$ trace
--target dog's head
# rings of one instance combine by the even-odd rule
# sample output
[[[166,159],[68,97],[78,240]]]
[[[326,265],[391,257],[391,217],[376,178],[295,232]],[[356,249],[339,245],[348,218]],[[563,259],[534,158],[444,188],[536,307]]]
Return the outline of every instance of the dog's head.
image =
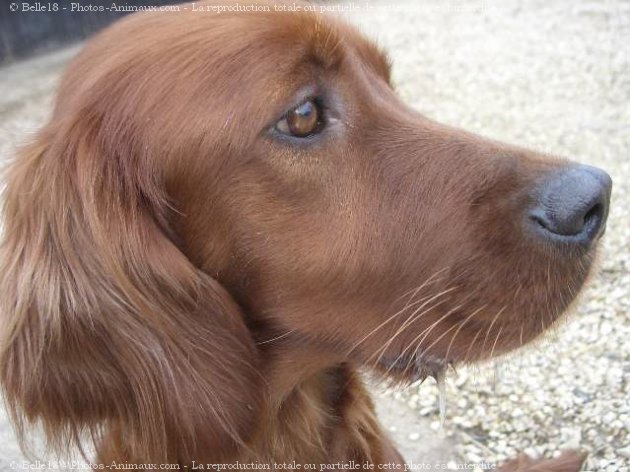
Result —
[[[451,362],[473,361],[522,346],[553,324],[571,303],[587,278],[605,222],[611,184],[605,172],[496,142],[434,122],[406,106],[391,88],[388,61],[375,46],[346,25],[313,13],[214,13],[193,11],[129,17],[95,38],[71,65],[63,81],[53,117],[34,145],[24,151],[8,173],[2,283],[2,377],[9,404],[30,419],[42,418],[51,436],[78,439],[86,428],[113,427],[123,430],[130,457],[179,457],[194,443],[228,451],[251,425],[257,409],[260,349],[269,349],[275,338],[323,351],[333,360],[363,363],[408,379],[428,374]]]

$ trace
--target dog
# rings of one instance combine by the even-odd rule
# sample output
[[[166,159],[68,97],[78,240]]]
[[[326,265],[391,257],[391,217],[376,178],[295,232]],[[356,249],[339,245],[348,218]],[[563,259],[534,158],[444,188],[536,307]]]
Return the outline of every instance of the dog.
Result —
[[[359,372],[363,367],[400,383],[441,376],[450,364],[475,362],[517,349],[535,339],[560,320],[588,278],[606,222],[612,182],[604,171],[498,142],[434,122],[401,102],[391,85],[389,60],[376,46],[340,20],[309,11],[275,12],[273,3],[260,2],[255,11],[213,11],[210,3],[175,12],[146,12],[124,18],[93,38],[66,70],[51,119],[7,169],[0,283],[2,324],[0,377],[9,413],[21,439],[30,424],[40,422],[53,448],[93,446],[98,464],[126,462],[157,470],[160,464],[228,463],[245,470],[250,463],[336,464],[351,461],[401,465],[405,462],[381,427]],[[559,458],[535,460],[523,456],[501,466],[504,471],[579,471],[585,456],[577,451],[565,451]]]

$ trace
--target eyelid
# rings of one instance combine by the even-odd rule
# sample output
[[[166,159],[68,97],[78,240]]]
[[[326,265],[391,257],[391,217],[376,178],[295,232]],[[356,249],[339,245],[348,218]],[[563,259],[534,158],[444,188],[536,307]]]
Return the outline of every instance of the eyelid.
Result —
[[[319,87],[314,85],[310,85],[300,89],[289,98],[289,100],[283,102],[284,104],[288,103],[288,106],[285,105],[280,113],[277,114],[275,119],[272,125],[275,125],[275,123],[284,117],[286,117],[289,112],[311,98],[316,97],[321,95],[321,91]]]
[[[294,146],[308,145],[319,140],[323,137],[331,133],[338,135],[340,131],[340,126],[343,122],[339,115],[340,111],[335,93],[319,85],[313,85],[301,88],[292,95],[293,99],[283,101],[285,105],[282,110],[278,110],[273,120],[269,122],[262,132],[267,136],[272,138],[277,141],[289,143]],[[286,119],[290,111],[301,105],[304,101],[314,99],[318,105],[322,116],[320,129],[316,132],[306,137],[295,137],[282,131],[278,130],[277,125],[281,120]]]

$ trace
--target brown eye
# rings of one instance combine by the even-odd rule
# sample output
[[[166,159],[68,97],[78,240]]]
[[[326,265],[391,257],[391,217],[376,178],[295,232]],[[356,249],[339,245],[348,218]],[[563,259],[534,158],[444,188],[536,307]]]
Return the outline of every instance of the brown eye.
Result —
[[[306,137],[318,132],[321,125],[321,115],[318,104],[312,98],[291,110],[277,123],[276,127],[280,132],[297,137]]]

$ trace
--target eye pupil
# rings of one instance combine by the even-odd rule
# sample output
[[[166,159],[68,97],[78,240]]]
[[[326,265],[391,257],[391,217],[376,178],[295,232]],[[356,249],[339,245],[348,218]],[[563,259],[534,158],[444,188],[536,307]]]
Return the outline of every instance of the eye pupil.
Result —
[[[317,128],[320,123],[319,111],[316,104],[313,100],[309,100],[291,110],[286,117],[289,133],[297,137],[305,137],[311,135]]]

